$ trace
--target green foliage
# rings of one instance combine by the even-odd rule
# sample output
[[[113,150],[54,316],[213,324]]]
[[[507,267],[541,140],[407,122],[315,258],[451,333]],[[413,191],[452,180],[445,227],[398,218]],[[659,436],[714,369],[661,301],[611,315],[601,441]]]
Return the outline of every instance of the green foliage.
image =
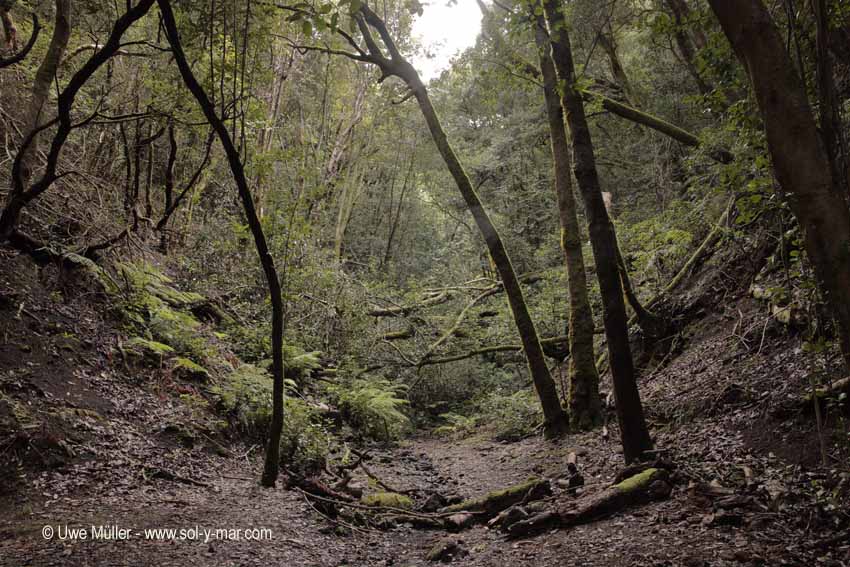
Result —
[[[515,441],[531,435],[542,421],[542,414],[539,403],[532,392],[521,390],[511,394],[504,394],[497,391],[482,400],[479,405],[481,415],[486,417],[486,423],[492,426],[494,438],[500,440]]]
[[[326,462],[331,448],[332,438],[318,411],[305,400],[290,397],[285,400],[285,416],[280,448],[281,464],[292,470],[305,475],[313,475],[322,471]]]
[[[273,385],[271,377],[267,372],[254,365],[243,364],[219,383],[210,387],[210,392],[218,398],[221,407],[236,423],[238,429],[244,434],[262,439],[268,430],[272,415]],[[331,438],[317,410],[303,399],[288,396],[285,400],[285,411],[284,426],[281,439],[281,462],[292,470],[304,473],[316,472],[322,469],[330,449]],[[287,379],[286,386],[291,389],[295,387],[295,383]]]
[[[207,340],[199,331],[202,325],[194,316],[180,309],[203,300],[203,296],[193,293],[180,291],[173,287],[171,280],[155,267],[147,263],[131,264],[120,263],[116,265],[119,275],[115,280],[123,283],[113,292],[116,309],[133,330],[142,334],[149,340],[167,345],[175,352],[202,361],[211,354],[211,348]]]
[[[399,397],[405,391],[404,387],[379,378],[368,379],[356,379],[347,384],[333,387],[331,391],[335,398],[338,406],[349,422],[367,436],[388,441],[398,438],[409,425],[409,419],[402,410],[408,406],[408,401]]]
[[[451,412],[440,414],[439,418],[445,422],[434,429],[432,433],[438,436],[469,432],[474,428],[478,421],[477,417],[470,417]]]
[[[268,427],[271,418],[272,404],[272,382],[271,377],[265,370],[250,364],[242,364],[228,375],[219,383],[211,386],[210,392],[217,396],[224,410],[233,417],[241,430],[246,433],[256,435],[263,435]],[[287,386],[294,387],[294,383],[290,382]]]

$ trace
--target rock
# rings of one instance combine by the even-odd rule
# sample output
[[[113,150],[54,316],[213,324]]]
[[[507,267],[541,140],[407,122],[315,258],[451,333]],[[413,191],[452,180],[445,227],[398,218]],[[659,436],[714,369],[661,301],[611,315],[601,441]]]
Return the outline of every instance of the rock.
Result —
[[[362,484],[355,482],[349,482],[347,486],[345,487],[345,491],[352,495],[353,497],[357,498],[361,498],[366,489]]]
[[[172,371],[175,376],[181,379],[193,381],[204,382],[208,381],[209,377],[209,372],[203,367],[188,358],[179,357],[175,359]]]
[[[421,511],[426,512],[434,512],[441,508],[447,504],[446,498],[438,493],[432,493],[426,500],[421,507]]]
[[[457,513],[459,514],[454,514],[445,519],[445,527],[450,531],[461,531],[472,526],[475,522],[476,518],[473,514],[465,513]]]
[[[463,540],[455,538],[445,538],[436,542],[428,552],[425,557],[427,561],[450,563],[454,558],[463,557],[467,555],[468,551],[462,547]]]

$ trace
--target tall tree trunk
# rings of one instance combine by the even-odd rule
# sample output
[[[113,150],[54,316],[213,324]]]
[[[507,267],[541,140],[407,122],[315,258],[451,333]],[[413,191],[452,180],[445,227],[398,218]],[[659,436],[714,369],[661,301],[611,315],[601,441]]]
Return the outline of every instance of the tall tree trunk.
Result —
[[[542,406],[544,417],[544,431],[547,436],[555,438],[568,430],[568,418],[560,404],[554,382],[548,368],[536,329],[526,304],[521,286],[505,246],[474,188],[466,172],[449,142],[425,87],[413,66],[401,56],[384,23],[368,6],[362,5],[357,20],[370,54],[367,60],[380,66],[385,76],[394,75],[404,80],[416,99],[434,141],[484,239],[503,284],[528,363],[533,382]],[[385,57],[374,40],[368,26],[375,27],[391,56],[391,60]]]
[[[566,115],[572,141],[574,160],[574,171],[588,219],[590,237],[602,296],[605,329],[621,436],[626,462],[633,462],[652,446],[645,420],[636,381],[628,334],[627,320],[618,266],[616,236],[603,199],[596,168],[594,151],[581,95],[576,89],[576,78],[567,27],[559,0],[544,0],[544,12],[549,26],[552,55],[558,77],[562,85],[561,102]]]
[[[592,310],[589,302],[581,238],[571,177],[571,160],[562,107],[557,88],[557,77],[551,55],[545,20],[542,14],[531,17],[539,56],[549,127],[551,148],[553,157],[555,186],[561,231],[561,245],[564,253],[568,280],[570,302],[569,339],[570,354],[568,404],[571,427],[578,430],[590,429],[599,424],[602,418],[598,371],[595,364],[594,344],[594,324]]]
[[[734,50],[746,69],[752,83],[764,122],[768,146],[777,179],[804,234],[805,246],[827,303],[837,322],[841,348],[846,362],[850,365],[850,213],[841,191],[836,190],[828,157],[817,129],[815,118],[807,98],[805,87],[784,47],[782,39],[765,5],[759,0],[708,0]]]
[[[274,487],[279,473],[280,445],[283,423],[284,372],[283,347],[283,322],[284,314],[281,284],[253,201],[239,153],[234,144],[225,124],[217,114],[214,105],[195,77],[183,51],[171,5],[168,0],[158,0],[163,22],[172,52],[184,82],[197,101],[208,121],[216,132],[223,147],[236,184],[246,217],[268,285],[272,307],[273,392],[273,410],[263,475],[261,481],[263,486]]]
[[[708,43],[706,34],[699,25],[695,25],[689,21],[692,16],[691,10],[686,0],[666,0],[677,21],[689,26],[689,37],[696,49],[704,49]]]
[[[383,267],[388,265],[392,256],[392,247],[403,209],[405,196],[410,184],[410,180],[415,162],[416,148],[416,141],[414,141],[409,160],[408,168],[404,178],[400,192],[398,204],[394,215],[392,219],[385,250],[380,266]],[[390,208],[390,215],[393,215],[392,206]]]
[[[463,167],[448,140],[425,88],[417,74],[411,78],[411,86],[436,145],[456,183],[487,245],[491,257],[502,281],[524,350],[535,387],[543,409],[546,434],[551,437],[560,435],[567,430],[567,417],[560,404],[554,382],[549,371],[534,323],[528,310],[520,284],[507,251],[501,238],[473,187]]]

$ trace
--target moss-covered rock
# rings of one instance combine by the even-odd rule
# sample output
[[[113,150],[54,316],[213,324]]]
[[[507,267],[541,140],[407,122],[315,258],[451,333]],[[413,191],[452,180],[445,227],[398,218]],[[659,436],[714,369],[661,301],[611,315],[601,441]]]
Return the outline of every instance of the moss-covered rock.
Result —
[[[174,349],[166,344],[140,337],[133,337],[123,343],[124,351],[141,356],[154,358],[158,361],[161,361],[163,357],[174,353]]]
[[[190,359],[182,357],[178,357],[174,361],[172,368],[173,373],[180,378],[197,381],[207,381],[209,378],[209,371],[205,368]]]
[[[391,492],[378,492],[365,495],[361,499],[361,503],[366,506],[385,507],[399,508],[408,510],[413,508],[413,502],[411,498],[405,495]]]

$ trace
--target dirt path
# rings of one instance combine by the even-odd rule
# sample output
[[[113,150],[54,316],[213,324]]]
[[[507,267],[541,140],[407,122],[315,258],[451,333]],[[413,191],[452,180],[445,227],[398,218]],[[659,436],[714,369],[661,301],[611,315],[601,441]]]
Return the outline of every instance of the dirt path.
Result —
[[[258,468],[241,457],[194,456],[192,478],[206,486],[159,478],[115,474],[121,468],[82,470],[75,474],[45,473],[39,480],[37,490],[0,519],[0,564],[11,566],[270,566],[414,566],[429,565],[423,555],[445,532],[418,530],[403,524],[384,531],[368,530],[345,534],[319,514],[296,491],[259,489],[256,484]],[[506,542],[498,533],[479,526],[458,535],[469,555],[455,563],[476,566],[558,564],[562,566],[800,564],[773,540],[777,536],[748,521],[739,525],[708,525],[689,500],[686,489],[678,489],[672,499],[630,511],[603,521],[518,542]],[[478,436],[456,441],[429,438],[411,441],[391,452],[375,453],[369,468],[395,486],[428,489],[468,496],[499,488],[535,474],[555,478],[565,470],[566,447],[533,439],[511,444],[494,443]],[[589,490],[606,481],[599,475],[615,456],[615,444],[596,434],[571,439],[582,456]],[[59,525],[82,528],[104,525],[132,530],[127,540],[60,540]],[[161,535],[146,540],[145,528],[195,529],[201,530],[170,539]],[[261,540],[246,540],[246,534],[207,535],[203,529],[241,529]],[[54,529],[53,538],[45,541],[41,531],[47,524]],[[97,486],[86,493],[69,486]]]

